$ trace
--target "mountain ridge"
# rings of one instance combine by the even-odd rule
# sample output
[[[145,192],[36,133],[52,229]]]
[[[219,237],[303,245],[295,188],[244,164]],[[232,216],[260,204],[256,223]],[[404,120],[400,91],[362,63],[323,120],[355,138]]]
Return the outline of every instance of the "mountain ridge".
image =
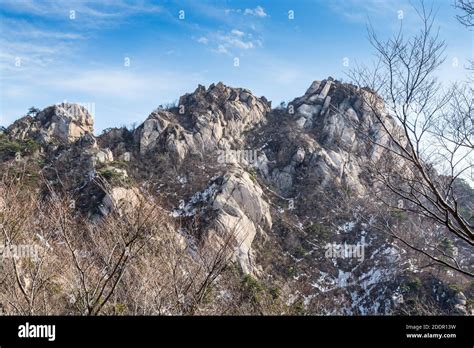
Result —
[[[394,225],[407,223],[389,211],[382,212],[372,193],[379,187],[369,171],[373,163],[394,161],[389,153],[367,141],[367,135],[388,147],[393,146],[364,103],[364,98],[378,98],[372,91],[329,78],[313,82],[303,96],[295,98],[285,107],[272,108],[266,97],[256,97],[247,89],[229,87],[220,82],[207,87],[199,85],[194,92],[182,95],[177,106],[155,109],[136,129],[112,128],[95,137],[93,133],[93,118],[83,106],[64,103],[48,107],[33,116],[25,116],[6,128],[1,137],[19,145],[3,151],[2,165],[13,165],[23,159],[36,158],[42,162],[37,168],[49,185],[74,195],[75,209],[89,220],[97,222],[116,212],[127,215],[142,204],[156,205],[171,218],[174,232],[186,250],[218,248],[232,238],[233,260],[243,275],[277,284],[287,307],[301,306],[303,312],[333,314],[390,314],[409,307],[403,296],[424,296],[435,304],[437,313],[469,314],[461,291],[449,291],[449,275],[438,278],[422,270],[423,261],[371,225],[371,219],[383,213],[390,217]],[[364,245],[365,258],[362,262],[356,258],[329,258],[325,256],[328,245]],[[416,286],[403,290],[407,278],[416,278]],[[389,123],[395,134],[398,127],[393,119]],[[227,300],[219,297],[215,306],[222,306]],[[23,145],[25,141],[34,141],[34,148]],[[387,113],[382,112],[383,117],[391,119]],[[381,99],[378,108],[384,110]]]

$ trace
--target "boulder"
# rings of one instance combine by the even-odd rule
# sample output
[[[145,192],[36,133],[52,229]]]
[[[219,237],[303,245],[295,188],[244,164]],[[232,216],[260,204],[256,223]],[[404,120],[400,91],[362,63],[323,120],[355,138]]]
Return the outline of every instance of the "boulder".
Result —
[[[107,215],[114,210],[119,212],[121,214],[131,213],[133,209],[139,206],[143,198],[139,190],[135,188],[113,187],[104,197],[100,205],[99,204],[99,209],[102,215]]]

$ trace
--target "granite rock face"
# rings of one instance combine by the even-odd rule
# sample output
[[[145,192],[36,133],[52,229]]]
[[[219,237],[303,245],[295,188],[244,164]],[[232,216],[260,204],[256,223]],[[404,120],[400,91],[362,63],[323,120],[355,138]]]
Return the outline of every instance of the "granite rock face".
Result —
[[[288,112],[294,122],[294,128],[300,129],[308,137],[300,137],[301,144],[289,144],[295,150],[291,153],[284,150],[277,156],[286,158],[283,164],[273,169],[272,176],[282,193],[292,188],[296,167],[303,162],[310,167],[321,179],[322,185],[335,184],[342,185],[362,195],[365,191],[365,184],[361,178],[364,168],[370,160],[376,162],[384,155],[381,147],[372,144],[367,141],[367,134],[376,142],[387,147],[391,146],[385,130],[381,129],[380,123],[376,121],[374,116],[364,99],[377,99],[377,109],[383,111],[384,107],[383,102],[375,95],[367,90],[357,88],[349,84],[344,84],[329,78],[328,80],[314,81],[304,96],[295,99],[289,103]],[[401,132],[390,117],[382,111],[382,116],[393,129],[401,135]]]
[[[2,136],[12,140],[37,142],[45,159],[42,172],[52,185],[59,185],[77,196],[76,209],[94,221],[112,213],[127,214],[142,203],[155,204],[172,219],[177,239],[182,240],[183,250],[202,248],[218,248],[230,241],[234,260],[243,274],[281,284],[287,293],[285,299],[288,307],[299,301],[309,313],[340,314],[390,314],[406,304],[405,298],[409,295],[403,285],[406,273],[415,274],[417,258],[406,256],[407,251],[370,226],[370,220],[363,220],[364,213],[377,206],[370,198],[375,184],[368,173],[369,166],[388,159],[388,152],[368,141],[367,137],[387,147],[393,146],[365,101],[370,100],[395,134],[402,136],[397,124],[385,113],[383,101],[373,92],[329,78],[313,82],[304,95],[293,100],[284,108],[271,108],[271,103],[243,88],[232,88],[221,83],[198,87],[195,91],[180,97],[176,106],[155,109],[136,129],[112,128],[97,136],[93,134],[93,118],[85,108],[72,104],[54,105],[46,108],[33,117],[25,116],[8,127]],[[333,243],[366,246],[364,259],[326,258],[325,249]],[[465,295],[454,294],[449,313],[468,314]],[[322,311],[319,300],[332,298]],[[440,292],[433,292],[430,296],[441,298]]]
[[[212,85],[206,90],[204,86],[199,86],[193,93],[182,96],[177,107],[172,110],[155,110],[137,130],[136,139],[142,154],[157,148],[170,152],[176,160],[182,160],[189,154],[196,154],[217,149],[229,148],[233,142],[238,141],[243,132],[265,121],[265,116],[270,110],[270,105],[265,98],[258,98],[254,96],[246,89],[234,89],[220,83]]]
[[[93,133],[93,117],[86,108],[77,104],[62,103],[48,107],[41,111],[34,117],[26,116],[18,120],[12,125],[8,129],[9,134],[14,137],[22,139],[27,138],[32,138],[39,141],[43,144],[47,144],[56,141],[62,143],[71,143],[88,133]]]

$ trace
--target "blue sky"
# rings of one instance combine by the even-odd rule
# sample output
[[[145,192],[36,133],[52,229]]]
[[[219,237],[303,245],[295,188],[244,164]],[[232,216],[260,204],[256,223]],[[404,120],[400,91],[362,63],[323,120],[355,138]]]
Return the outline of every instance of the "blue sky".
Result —
[[[377,0],[222,1],[72,0],[0,0],[0,124],[5,126],[25,114],[30,105],[42,108],[65,100],[94,106],[96,132],[111,126],[119,126],[142,122],[155,107],[177,99],[185,93],[194,91],[197,85],[222,81],[229,86],[249,88],[256,96],[264,95],[276,105],[303,94],[312,81],[330,76],[347,80],[345,73],[355,61],[366,62],[371,59],[373,51],[367,41],[366,26],[368,19],[383,37],[397,30],[400,24],[399,16],[403,14],[403,25],[408,34],[417,30],[417,16],[409,1]],[[438,73],[443,82],[466,79],[466,72],[463,67],[473,55],[473,35],[455,20],[456,11],[451,0],[430,1],[438,10],[437,24],[442,38],[447,41],[446,61]],[[289,19],[289,11],[293,11],[294,19]],[[239,66],[234,66],[235,58],[239,58]]]

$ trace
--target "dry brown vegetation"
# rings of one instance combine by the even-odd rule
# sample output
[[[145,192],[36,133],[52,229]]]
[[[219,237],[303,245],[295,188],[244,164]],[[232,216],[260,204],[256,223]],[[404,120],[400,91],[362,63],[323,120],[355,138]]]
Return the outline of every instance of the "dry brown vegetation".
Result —
[[[284,306],[279,296],[278,290],[249,275],[244,275],[233,259],[235,243],[232,232],[228,237],[219,238],[212,244],[186,240],[191,236],[179,232],[179,226],[152,196],[144,194],[138,205],[130,209],[120,205],[106,216],[98,219],[87,217],[77,209],[72,195],[52,187],[49,181],[39,175],[33,183],[29,175],[30,169],[13,162],[2,167],[3,173],[0,182],[0,244],[4,249],[20,245],[33,248],[37,254],[18,257],[2,257],[0,264],[0,312],[9,315],[170,315],[231,314],[280,314],[293,310]],[[106,193],[109,188],[107,181],[96,182]]]
[[[193,314],[197,312],[213,282],[229,264],[231,256],[231,241],[227,240],[218,248],[200,248],[193,253],[188,250],[186,242],[178,233],[167,215],[144,199],[135,209],[118,210],[95,222],[82,216],[74,207],[72,198],[63,192],[57,192],[45,181],[43,190],[26,186],[24,175],[7,171],[0,182],[0,210],[1,244],[5,247],[20,245],[32,246],[37,253],[37,257],[5,257],[0,264],[0,303],[5,314],[77,314],[84,315],[117,314]]]

